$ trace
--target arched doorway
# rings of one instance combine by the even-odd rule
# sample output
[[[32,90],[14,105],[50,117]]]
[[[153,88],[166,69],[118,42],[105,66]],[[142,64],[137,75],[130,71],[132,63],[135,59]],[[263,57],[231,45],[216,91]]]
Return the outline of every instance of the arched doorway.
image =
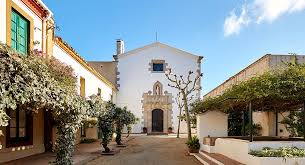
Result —
[[[159,109],[154,109],[152,112],[152,132],[163,132],[163,110]]]

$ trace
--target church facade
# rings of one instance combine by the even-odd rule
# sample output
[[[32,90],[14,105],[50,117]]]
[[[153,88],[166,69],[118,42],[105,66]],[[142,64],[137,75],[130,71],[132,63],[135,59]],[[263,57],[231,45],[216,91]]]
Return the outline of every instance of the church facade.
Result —
[[[175,96],[177,98],[178,90],[168,86],[169,82],[165,75],[165,74],[170,68],[174,74],[187,76],[189,71],[193,71],[195,76],[201,73],[201,63],[202,57],[181,50],[159,42],[156,42],[137,49],[126,52],[124,52],[124,42],[121,40],[117,40],[117,53],[114,57],[115,61],[117,64],[117,81],[116,81],[118,89],[117,93],[116,102],[118,106],[125,106],[140,119],[138,123],[133,126],[133,133],[137,133],[146,132],[150,133],[155,132],[168,133],[168,130],[177,131],[178,123],[179,109],[175,100]],[[182,120],[180,132],[186,132],[186,123]],[[196,91],[191,95],[194,95],[195,99],[200,97],[200,91]]]

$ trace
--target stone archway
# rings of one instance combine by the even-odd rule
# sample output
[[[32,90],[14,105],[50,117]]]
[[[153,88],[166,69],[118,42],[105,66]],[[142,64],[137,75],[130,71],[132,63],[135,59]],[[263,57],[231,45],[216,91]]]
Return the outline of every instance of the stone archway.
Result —
[[[164,131],[163,124],[163,110],[159,109],[154,109],[152,112],[152,132],[162,132]]]
[[[162,84],[158,81],[153,85],[153,90],[143,94],[143,98],[142,102],[143,106],[142,105],[143,111],[143,127],[146,127],[148,133],[155,132],[159,132],[168,133],[168,128],[173,126],[172,125],[172,119],[173,121],[172,114],[172,104],[173,102],[172,95],[166,91],[163,92],[163,88]],[[157,112],[156,110],[160,110],[158,112],[162,111],[163,121],[163,129],[159,129],[159,131],[157,131],[153,130],[153,112]]]

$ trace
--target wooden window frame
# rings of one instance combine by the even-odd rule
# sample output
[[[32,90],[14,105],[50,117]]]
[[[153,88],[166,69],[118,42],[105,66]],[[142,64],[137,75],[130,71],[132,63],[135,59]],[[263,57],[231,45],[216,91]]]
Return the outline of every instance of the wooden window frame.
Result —
[[[20,16],[24,17],[28,22],[29,23],[28,32],[29,30],[28,41],[28,51],[29,53],[32,49],[33,51],[34,31],[34,19],[11,0],[6,0],[6,44],[9,46],[11,46],[11,25],[12,27],[11,22],[12,12],[13,10],[20,14]]]
[[[26,131],[26,136],[24,137],[19,137],[11,138],[10,135],[10,122],[6,128],[6,146],[7,148],[11,147],[15,147],[24,146],[33,145],[33,115],[26,112],[26,127],[25,125]],[[19,111],[22,111],[19,109],[14,110],[16,111],[16,132],[18,136],[19,130]],[[7,113],[10,114],[9,111],[11,110],[8,110]]]
[[[102,89],[100,88],[98,88],[97,96],[102,97]]]
[[[80,96],[85,98],[86,96],[86,82],[85,78],[81,77],[80,78]]]
[[[27,21],[26,34],[26,43],[25,50],[26,48],[25,52],[21,52],[18,47],[19,47],[20,38],[19,35],[19,21],[16,22],[16,48],[15,50],[22,54],[27,55],[30,51],[30,36],[29,38],[30,34],[30,22],[27,18],[26,19],[23,15],[13,8],[11,11],[11,14],[15,13],[18,17],[22,18],[26,23]],[[11,41],[12,39],[12,33],[11,35]],[[12,40],[11,43],[12,45]]]
[[[86,129],[85,125],[82,125],[80,128],[80,133],[81,137],[86,137]]]

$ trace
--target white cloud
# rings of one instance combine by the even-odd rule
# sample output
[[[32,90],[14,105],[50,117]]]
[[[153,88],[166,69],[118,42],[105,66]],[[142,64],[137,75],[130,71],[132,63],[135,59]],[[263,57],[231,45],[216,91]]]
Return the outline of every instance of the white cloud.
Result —
[[[227,36],[234,34],[238,34],[242,27],[249,24],[250,23],[255,23],[259,24],[263,22],[267,22],[271,23],[272,22],[280,17],[285,14],[291,14],[296,12],[303,11],[305,8],[305,0],[254,0],[250,3],[247,3],[243,4],[242,11],[239,16],[235,14],[235,11],[231,12],[229,16],[225,19],[224,28],[224,35]]]
[[[247,11],[245,6],[244,6],[240,15],[241,16],[237,16],[235,12],[235,10],[231,11],[230,16],[226,18],[224,25],[224,35],[227,36],[234,34],[238,34],[242,26],[247,25],[249,21],[247,17]]]

